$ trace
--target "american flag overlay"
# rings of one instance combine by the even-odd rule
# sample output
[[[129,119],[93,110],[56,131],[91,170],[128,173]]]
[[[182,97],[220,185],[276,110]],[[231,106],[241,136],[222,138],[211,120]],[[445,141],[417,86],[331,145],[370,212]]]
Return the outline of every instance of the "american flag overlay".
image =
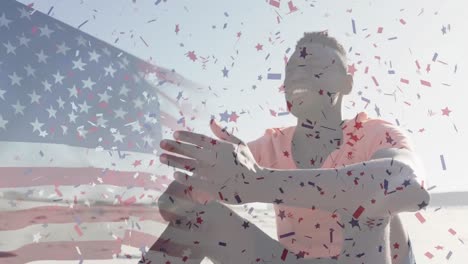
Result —
[[[157,234],[165,225],[158,212],[156,204],[158,197],[170,181],[158,160],[159,144],[165,130],[177,129],[186,125],[177,101],[163,91],[184,83],[183,78],[174,72],[150,64],[91,36],[22,4],[8,0],[0,2],[0,263],[26,263],[38,260],[76,260],[80,262],[92,259],[138,258],[157,238]],[[148,75],[155,77],[151,82]]]

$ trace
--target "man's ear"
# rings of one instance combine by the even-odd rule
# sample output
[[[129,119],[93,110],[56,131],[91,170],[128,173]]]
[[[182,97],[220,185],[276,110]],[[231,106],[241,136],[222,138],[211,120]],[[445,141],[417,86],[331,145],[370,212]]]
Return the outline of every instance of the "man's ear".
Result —
[[[343,91],[343,95],[347,95],[351,93],[353,85],[353,76],[349,74],[347,74],[346,77],[346,81],[345,90]]]

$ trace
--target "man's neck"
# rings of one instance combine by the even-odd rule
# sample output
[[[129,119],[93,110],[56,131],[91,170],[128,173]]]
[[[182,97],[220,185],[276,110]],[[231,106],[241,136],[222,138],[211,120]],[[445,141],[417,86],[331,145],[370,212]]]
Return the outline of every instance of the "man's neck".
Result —
[[[321,133],[325,133],[336,134],[338,130],[340,133],[342,130],[341,128],[343,123],[341,111],[331,112],[332,111],[326,112],[321,111],[320,113],[298,118],[297,120],[296,133],[310,133],[310,131],[320,131]]]

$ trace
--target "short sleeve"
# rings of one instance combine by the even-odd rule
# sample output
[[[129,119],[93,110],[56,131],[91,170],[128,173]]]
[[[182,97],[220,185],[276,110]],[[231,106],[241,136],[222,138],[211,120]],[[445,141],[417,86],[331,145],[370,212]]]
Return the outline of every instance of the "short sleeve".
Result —
[[[364,141],[366,146],[366,152],[369,160],[377,150],[388,148],[407,149],[414,152],[414,145],[412,141],[405,131],[391,123],[386,121],[377,119],[377,120],[370,121],[367,128],[368,130],[367,134],[371,135],[369,139]]]

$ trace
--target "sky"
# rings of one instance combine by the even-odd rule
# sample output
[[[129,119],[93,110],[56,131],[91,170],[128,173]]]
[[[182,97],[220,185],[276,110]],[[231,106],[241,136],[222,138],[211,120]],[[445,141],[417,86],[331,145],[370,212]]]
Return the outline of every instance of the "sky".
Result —
[[[462,121],[468,108],[465,102],[468,95],[464,85],[467,80],[466,62],[468,41],[463,27],[468,21],[463,13],[468,4],[464,1],[377,1],[245,0],[230,1],[224,0],[155,0],[151,1],[131,0],[93,1],[89,0],[40,0],[20,0],[26,4],[31,4],[36,9],[141,58],[170,69],[199,84],[197,90],[188,90],[181,87],[172,87],[166,92],[175,98],[182,91],[181,100],[203,109],[189,124],[197,131],[210,134],[208,122],[212,114],[219,120],[221,112],[238,117],[222,124],[233,130],[242,140],[249,141],[261,136],[266,128],[295,125],[295,117],[286,113],[284,95],[280,89],[284,76],[285,60],[293,53],[296,42],[305,31],[328,30],[329,35],[336,37],[348,52],[348,65],[354,65],[357,70],[354,74],[353,92],[343,100],[343,118],[348,119],[363,110],[372,118],[381,118],[400,126],[415,143],[415,150],[425,166],[428,178],[426,185],[433,192],[468,191],[468,179],[464,165],[465,151],[468,145],[463,137],[467,135],[468,125]],[[269,78],[269,74],[279,74],[281,78]]]

